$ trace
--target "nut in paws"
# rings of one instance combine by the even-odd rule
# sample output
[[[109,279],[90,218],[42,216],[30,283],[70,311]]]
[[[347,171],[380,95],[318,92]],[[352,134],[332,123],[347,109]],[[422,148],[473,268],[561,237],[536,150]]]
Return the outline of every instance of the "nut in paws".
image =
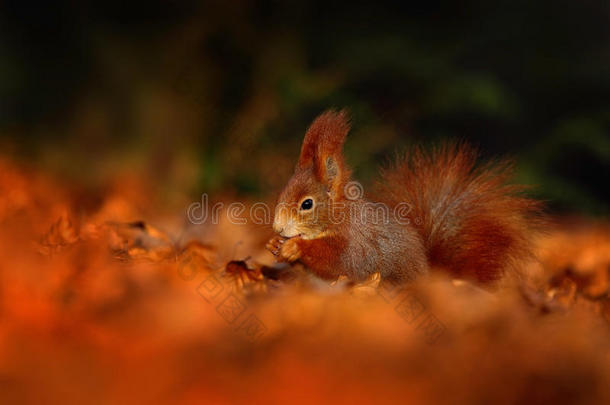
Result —
[[[293,262],[297,260],[301,257],[301,252],[298,243],[301,238],[293,238],[285,241],[281,247],[280,252],[280,258],[288,262]]]
[[[277,256],[280,254],[280,250],[282,246],[286,239],[280,236],[276,236],[271,239],[270,239],[266,245],[267,250],[269,250],[273,255]]]

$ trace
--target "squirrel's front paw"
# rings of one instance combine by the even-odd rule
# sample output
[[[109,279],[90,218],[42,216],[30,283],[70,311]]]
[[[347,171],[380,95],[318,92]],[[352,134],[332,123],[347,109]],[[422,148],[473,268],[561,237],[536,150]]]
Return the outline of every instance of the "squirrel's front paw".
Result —
[[[282,246],[286,239],[280,236],[276,236],[269,240],[269,241],[266,245],[267,250],[269,250],[273,255],[277,256],[280,254],[280,250]]]
[[[297,260],[301,257],[301,251],[298,244],[300,238],[293,238],[286,240],[283,244],[280,249],[280,259],[289,262],[293,262]]]

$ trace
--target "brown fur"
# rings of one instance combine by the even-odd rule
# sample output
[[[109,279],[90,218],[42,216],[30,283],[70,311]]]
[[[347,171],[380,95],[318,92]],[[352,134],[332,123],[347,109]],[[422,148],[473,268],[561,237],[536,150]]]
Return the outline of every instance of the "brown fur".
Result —
[[[410,156],[400,159],[394,167],[384,171],[379,189],[382,199],[391,205],[407,200],[412,206],[410,217],[412,223],[423,238],[430,264],[436,267],[444,267],[455,275],[472,277],[481,282],[497,281],[508,269],[516,271],[524,261],[531,257],[532,236],[542,223],[540,203],[522,196],[525,187],[507,184],[513,172],[509,162],[490,163],[476,168],[476,151],[466,145],[453,144],[443,146],[430,152],[418,148]]]
[[[332,179],[328,178],[326,167],[328,159],[334,160],[341,175],[339,181],[335,182],[333,191],[340,194],[342,193],[344,184],[343,181],[349,179],[349,173],[345,164],[342,152],[343,145],[350,128],[349,118],[347,112],[343,110],[336,112],[331,110],[322,114],[315,119],[307,130],[302,146],[297,169],[312,168],[317,179],[324,183],[329,183]]]
[[[291,239],[274,238],[268,247],[282,259],[289,261],[300,260],[321,278],[332,279],[344,275],[358,282],[378,271],[384,279],[405,281],[427,272],[430,266],[445,268],[456,276],[473,278],[482,283],[494,282],[509,270],[516,270],[530,255],[532,229],[539,224],[540,203],[521,196],[522,187],[507,184],[511,171],[508,163],[488,164],[476,169],[476,152],[465,145],[445,145],[431,152],[416,149],[410,156],[402,158],[391,168],[384,171],[377,195],[392,210],[399,204],[407,203],[410,208],[407,224],[392,214],[384,222],[363,207],[370,207],[370,202],[362,198],[348,200],[343,189],[350,179],[350,171],[345,165],[341,150],[350,125],[345,112],[328,111],[317,118],[307,131],[295,173],[280,196],[279,204],[293,207],[289,214],[276,214],[274,229]],[[316,203],[312,210],[298,210],[302,200],[311,197]]]

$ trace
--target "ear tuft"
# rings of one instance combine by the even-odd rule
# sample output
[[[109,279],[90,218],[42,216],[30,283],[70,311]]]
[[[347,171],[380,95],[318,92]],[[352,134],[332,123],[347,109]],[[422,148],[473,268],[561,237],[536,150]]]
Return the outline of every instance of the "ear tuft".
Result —
[[[307,131],[305,137],[296,170],[311,168],[317,180],[324,184],[333,198],[341,198],[343,186],[349,177],[349,170],[346,166],[342,154],[342,150],[350,125],[348,114],[346,110],[337,111],[329,110],[316,118]]]
[[[324,164],[325,157],[331,156],[335,157],[341,155],[346,136],[350,129],[349,115],[346,110],[334,111],[336,110],[329,110],[317,117],[310,126],[306,133],[301,150],[297,168],[304,168],[315,164],[314,160],[319,160],[320,163]]]

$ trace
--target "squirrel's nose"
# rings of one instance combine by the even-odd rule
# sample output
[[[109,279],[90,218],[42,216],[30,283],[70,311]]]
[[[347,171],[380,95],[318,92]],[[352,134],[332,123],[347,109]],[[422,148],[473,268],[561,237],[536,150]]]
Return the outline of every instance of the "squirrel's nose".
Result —
[[[283,232],[284,228],[278,222],[274,222],[273,225],[273,229],[276,233],[281,234]]]

